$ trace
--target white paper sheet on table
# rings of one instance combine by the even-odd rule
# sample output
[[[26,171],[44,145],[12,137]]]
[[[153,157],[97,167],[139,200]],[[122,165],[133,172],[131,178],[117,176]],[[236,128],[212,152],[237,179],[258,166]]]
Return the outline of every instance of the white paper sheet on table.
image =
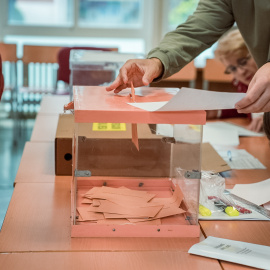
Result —
[[[214,128],[221,130],[228,130],[232,132],[237,132],[238,136],[251,136],[256,137],[265,136],[263,135],[265,134],[261,133],[254,132],[242,127],[231,123],[218,121],[219,122],[208,122],[206,125],[206,126]]]
[[[189,249],[188,253],[227,261],[237,263],[262,269],[270,269],[270,260],[269,256],[270,252],[270,247],[268,246],[260,245],[244,242],[208,236],[206,239],[199,243],[194,245]]]
[[[215,146],[219,145],[222,146],[235,146],[239,145],[239,137],[237,131],[233,130],[229,130],[222,128],[220,129],[215,126],[208,126],[208,124],[207,124],[203,126],[203,142],[208,142]],[[156,133],[160,135],[172,137],[174,137],[173,129],[173,125],[167,124],[157,124],[156,129]],[[191,133],[187,136],[186,132],[182,134],[186,134],[186,138],[188,138],[190,142],[198,142],[198,137],[196,141],[194,139]],[[178,134],[180,134],[179,131]]]
[[[208,142],[212,144],[213,145],[226,145],[235,146],[239,145],[239,137],[237,131],[233,130],[228,130],[225,128],[218,128],[215,126],[209,126],[208,123],[203,127],[203,142]]]
[[[242,99],[246,94],[244,93],[236,93],[218,92],[188,88],[181,88],[176,95],[173,96],[169,101],[159,102],[130,103],[129,104],[135,107],[145,110],[153,112],[154,111],[174,111],[197,110],[208,110],[225,109],[229,109],[234,108],[236,103]]]
[[[230,150],[231,156],[231,160],[229,160],[228,151],[216,149],[218,153],[227,163],[232,169],[266,169],[266,168],[260,161],[245,150],[243,149],[236,149]]]
[[[258,205],[261,205],[270,201],[270,178],[266,180],[255,183],[249,184],[236,184],[232,190],[231,193],[232,193],[238,196]]]

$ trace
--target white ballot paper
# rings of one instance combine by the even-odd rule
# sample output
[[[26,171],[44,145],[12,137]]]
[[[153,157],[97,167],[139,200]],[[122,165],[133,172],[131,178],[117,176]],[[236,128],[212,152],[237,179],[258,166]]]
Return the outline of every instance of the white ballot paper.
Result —
[[[217,122],[209,122],[205,125],[208,127],[215,128],[219,130],[226,130],[232,132],[237,132],[238,136],[245,136],[258,137],[265,136],[263,135],[265,134],[252,131],[249,130],[243,127],[231,123],[219,121]]]
[[[248,243],[239,241],[235,241],[226,239],[209,236],[203,241],[199,243],[194,245],[189,249],[188,253],[212,258],[231,262],[258,268],[265,269],[270,269],[270,247],[266,246]]]
[[[270,201],[270,178],[266,180],[255,183],[249,184],[236,184],[232,190],[231,193],[236,195],[255,204],[260,205],[264,204]]]
[[[260,161],[245,150],[243,149],[235,149],[233,150],[226,151],[222,150],[217,150],[218,154],[224,159],[231,168],[232,169],[266,169],[266,168]],[[227,154],[230,153],[230,155]]]
[[[226,109],[230,109],[234,108],[236,103],[242,99],[246,94],[244,93],[238,93],[218,92],[188,88],[181,88],[169,101],[159,102],[127,103],[135,107],[152,112],[155,111],[175,111],[198,110],[209,110]]]
[[[239,145],[239,137],[237,131],[233,130],[229,130],[220,128],[220,129],[215,126],[208,125],[208,122],[203,128],[203,142],[208,142],[212,144],[213,145],[220,145],[235,146]]]

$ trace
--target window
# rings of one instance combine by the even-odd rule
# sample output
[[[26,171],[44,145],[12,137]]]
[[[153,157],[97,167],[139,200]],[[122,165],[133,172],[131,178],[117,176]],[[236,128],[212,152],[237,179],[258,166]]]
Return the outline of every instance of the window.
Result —
[[[180,24],[186,21],[186,20],[195,10],[199,1],[200,0],[170,0],[169,3],[168,26],[168,30],[172,30],[174,29]]]
[[[73,22],[72,6],[72,0],[9,0],[8,15],[8,25],[23,25],[46,26],[72,26]]]
[[[123,0],[119,1],[111,0],[80,0],[79,17],[79,26],[87,27],[118,28],[138,28],[142,26],[142,0]]]
[[[1,4],[0,15],[0,39],[8,43],[16,43],[19,45],[18,56],[21,57],[22,47],[23,44],[41,45],[75,46],[118,47],[120,52],[135,53],[147,53],[159,43],[165,33],[174,29],[181,23],[185,21],[190,14],[196,9],[199,0],[6,0]],[[212,53],[208,51],[207,57],[211,57]],[[204,63],[200,61],[202,67]],[[205,53],[202,58],[205,59]]]

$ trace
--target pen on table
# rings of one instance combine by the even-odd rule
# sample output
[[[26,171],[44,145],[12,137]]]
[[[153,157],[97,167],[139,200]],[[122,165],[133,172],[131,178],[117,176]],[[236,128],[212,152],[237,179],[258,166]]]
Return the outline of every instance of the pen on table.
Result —
[[[232,154],[230,150],[229,151],[228,149],[227,154],[229,161],[232,161]]]

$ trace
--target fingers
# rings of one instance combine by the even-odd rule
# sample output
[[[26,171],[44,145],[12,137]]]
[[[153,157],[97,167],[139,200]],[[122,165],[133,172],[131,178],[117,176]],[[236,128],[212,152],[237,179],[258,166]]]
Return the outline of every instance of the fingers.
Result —
[[[269,78],[270,70],[270,63],[268,63],[259,68],[259,69],[254,76],[248,88],[247,94],[246,97],[239,101],[235,106],[239,113],[263,112],[269,111],[270,109],[270,76]]]
[[[241,109],[237,109],[238,113],[251,113],[265,112],[270,110],[270,89],[261,89],[262,91],[261,95],[259,95],[259,97],[257,92],[256,95],[250,95],[250,97],[247,97],[247,96],[241,101],[246,101],[244,100],[245,98],[248,102],[250,104]]]
[[[154,77],[151,70],[149,69],[148,68],[145,72],[145,73],[142,78],[142,81],[143,85],[147,86],[148,85],[153,81]]]
[[[112,84],[106,87],[106,91],[111,91],[115,89],[121,85],[121,80],[119,76],[118,76]]]
[[[143,86],[144,85],[146,86],[150,84],[149,80],[145,75],[142,79]]]
[[[259,80],[254,83],[248,88],[247,95],[235,105],[235,107],[238,111],[239,113],[243,113],[260,112],[264,111],[264,108],[269,107],[270,109],[270,85],[268,85],[268,83],[263,80]]]
[[[119,74],[113,83],[107,87],[106,88],[107,91],[111,91],[114,90],[114,93],[118,93],[122,90],[128,87],[129,78],[128,73],[131,73],[132,75],[133,66],[132,68],[133,62],[133,60],[128,60],[119,71]]]
[[[114,93],[116,93],[116,94],[123,90],[124,88],[125,90],[128,86],[125,84],[121,84],[121,85],[116,88],[115,87]]]
[[[259,85],[258,86],[256,82],[254,83],[249,85],[248,92],[247,90],[247,95],[241,100],[235,104],[235,107],[238,111],[238,112],[245,113],[247,112],[242,111],[245,108],[252,104],[259,98],[263,91],[263,89],[261,89]]]
[[[112,91],[113,89],[115,93],[119,93],[122,90],[130,86],[130,82],[132,81],[135,87],[146,86],[150,84],[153,80],[153,79],[157,77],[161,74],[163,70],[163,66],[160,60],[156,59],[131,59],[126,62],[120,70],[117,78],[111,85],[106,88],[107,91]]]
[[[119,74],[113,83],[107,87],[106,86],[106,91],[110,91],[114,90],[115,93],[119,93],[122,90],[126,88],[127,88],[128,77],[127,74],[127,69],[126,67],[121,69]]]

